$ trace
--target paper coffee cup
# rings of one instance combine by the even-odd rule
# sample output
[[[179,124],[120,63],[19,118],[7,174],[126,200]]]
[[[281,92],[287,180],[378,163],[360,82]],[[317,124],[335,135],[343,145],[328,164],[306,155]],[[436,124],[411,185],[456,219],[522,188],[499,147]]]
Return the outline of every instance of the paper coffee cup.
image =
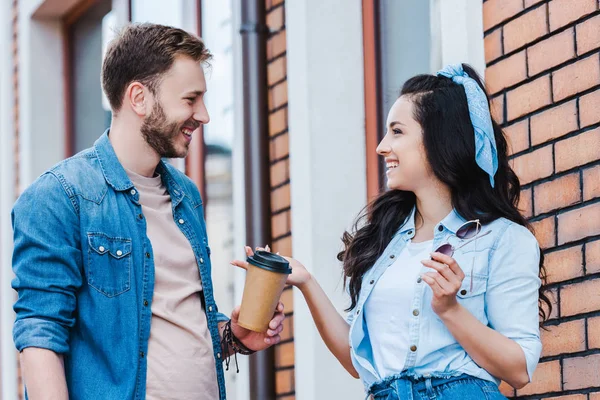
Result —
[[[285,285],[286,280],[291,271],[288,261],[279,255],[264,251],[256,251],[254,255],[247,258],[248,266],[238,324],[247,329],[257,332],[267,332],[269,323],[273,316]]]

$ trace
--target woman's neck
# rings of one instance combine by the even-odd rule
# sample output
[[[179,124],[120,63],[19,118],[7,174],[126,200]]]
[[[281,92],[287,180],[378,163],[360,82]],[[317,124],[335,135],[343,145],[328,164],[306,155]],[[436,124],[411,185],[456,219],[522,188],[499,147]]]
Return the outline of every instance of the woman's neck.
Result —
[[[416,232],[413,240],[416,242],[433,239],[434,227],[447,216],[452,210],[452,205],[450,189],[443,186],[437,186],[430,188],[421,190],[416,194],[416,206],[417,212],[415,216],[415,228]]]

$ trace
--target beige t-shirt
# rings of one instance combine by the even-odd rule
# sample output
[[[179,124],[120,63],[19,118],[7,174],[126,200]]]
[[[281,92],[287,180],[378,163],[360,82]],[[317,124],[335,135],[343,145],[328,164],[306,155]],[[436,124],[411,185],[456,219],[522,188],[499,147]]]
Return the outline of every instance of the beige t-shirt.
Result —
[[[170,197],[159,176],[148,178],[126,171],[139,193],[142,209],[147,225],[147,235],[151,243],[154,255],[155,273],[154,293],[151,308],[152,313],[151,328],[147,356],[146,399],[155,400],[175,399],[179,400],[218,399],[218,388],[212,342],[201,300],[202,283],[193,251],[190,243],[174,221]]]

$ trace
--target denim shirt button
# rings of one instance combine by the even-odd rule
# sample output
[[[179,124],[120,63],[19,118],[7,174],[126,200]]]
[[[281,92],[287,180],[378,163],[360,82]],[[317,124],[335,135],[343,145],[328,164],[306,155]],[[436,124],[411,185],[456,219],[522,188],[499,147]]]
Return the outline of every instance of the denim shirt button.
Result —
[[[149,252],[146,252],[145,256],[146,254],[146,258],[150,258],[151,256]]]
[[[371,285],[375,283],[374,282],[376,281],[372,280],[370,282]]]
[[[418,316],[419,314],[419,310],[415,309],[414,311],[413,309],[413,314],[414,316]]]
[[[395,258],[395,255],[392,254],[391,256],[390,254],[390,258],[393,259]]]
[[[140,358],[144,358],[145,355],[143,351],[140,351],[139,356],[140,354]]]
[[[217,353],[217,358],[220,359],[221,357],[221,353]]]
[[[412,345],[410,348],[411,352],[416,352],[417,348],[417,347],[416,345]]]
[[[141,221],[143,218],[143,214],[140,213],[138,216],[138,217]]]
[[[178,223],[179,221],[179,224],[184,224],[184,220],[183,219],[179,219]]]
[[[360,312],[360,309],[359,308],[356,312],[357,316]]]
[[[442,227],[444,226],[440,225],[438,227],[438,231],[442,232],[444,228]]]
[[[202,258],[200,258],[200,263],[203,264],[204,264],[204,259]]]
[[[135,196],[137,192],[135,191],[137,190],[133,189],[130,191],[131,195]]]
[[[121,256],[123,254],[121,250],[119,250],[116,252],[117,256]]]
[[[422,282],[422,278],[420,277],[417,278],[417,283],[421,283]]]
[[[148,304],[149,304],[147,300],[144,300],[143,303],[144,306],[148,306]]]
[[[212,312],[213,308],[212,306],[209,306],[208,309],[209,312]]]
[[[99,249],[100,252],[104,252],[105,250],[106,249],[102,246],[100,246]]]
[[[464,289],[460,291],[460,294],[464,296],[465,295],[467,294],[467,290]]]

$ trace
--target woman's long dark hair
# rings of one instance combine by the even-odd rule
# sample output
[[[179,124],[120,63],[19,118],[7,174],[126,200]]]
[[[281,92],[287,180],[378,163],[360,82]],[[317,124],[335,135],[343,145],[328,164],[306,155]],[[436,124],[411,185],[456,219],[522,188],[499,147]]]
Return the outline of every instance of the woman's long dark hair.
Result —
[[[430,75],[419,75],[407,80],[399,95],[409,97],[414,104],[414,118],[421,126],[423,133],[423,143],[428,161],[436,177],[450,188],[453,208],[466,220],[478,219],[485,224],[502,217],[529,228],[528,222],[517,209],[520,192],[519,179],[509,165],[507,141],[499,125],[493,120],[493,126],[498,156],[498,170],[495,176],[495,188],[491,187],[489,177],[475,162],[474,130],[470,119],[465,91],[461,85],[455,83],[449,78]],[[348,285],[351,301],[348,311],[354,309],[358,300],[364,274],[373,266],[396,232],[407,219],[416,203],[415,193],[399,190],[391,190],[381,194],[364,209],[356,220],[352,232],[344,232],[342,239],[345,249],[338,254],[338,259],[343,262],[344,282]],[[542,321],[546,320],[552,309],[552,305],[545,293],[546,274],[541,253],[540,262],[540,274],[543,284],[539,292],[539,314]],[[463,63],[463,69],[485,91],[481,78],[469,65]]]

